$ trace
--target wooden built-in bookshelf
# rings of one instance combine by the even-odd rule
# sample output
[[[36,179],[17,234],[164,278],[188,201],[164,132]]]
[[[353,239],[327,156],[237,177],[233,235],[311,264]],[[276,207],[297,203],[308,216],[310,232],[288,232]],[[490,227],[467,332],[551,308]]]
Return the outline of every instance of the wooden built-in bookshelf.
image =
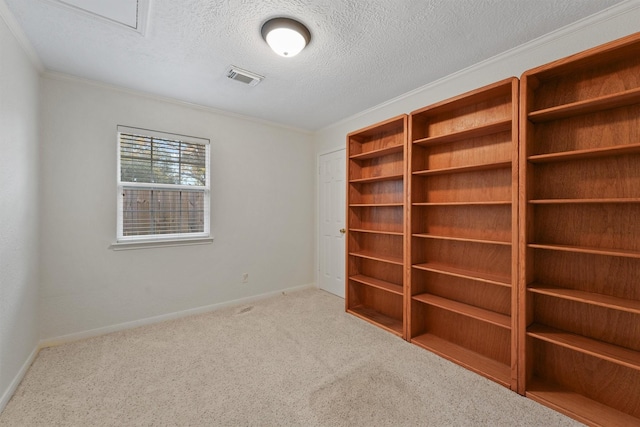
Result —
[[[403,115],[351,133],[347,137],[347,251],[346,310],[351,313],[399,336],[406,337],[405,326],[404,245],[405,192],[407,116]]]
[[[521,127],[520,180],[523,185],[520,197],[520,306],[519,391],[527,396],[590,425],[640,425],[640,33],[525,72],[521,79]]]
[[[347,310],[424,348],[582,422],[594,426],[640,426],[640,32],[621,39],[525,72],[522,77],[503,80],[348,135],[348,203]]]
[[[410,116],[408,158],[408,190],[409,209],[406,228],[409,266],[407,279],[410,297],[408,304],[408,337],[412,342],[512,389],[517,389],[516,347],[517,327],[515,311],[517,307],[516,278],[517,249],[518,133],[518,79],[510,78],[413,112]]]

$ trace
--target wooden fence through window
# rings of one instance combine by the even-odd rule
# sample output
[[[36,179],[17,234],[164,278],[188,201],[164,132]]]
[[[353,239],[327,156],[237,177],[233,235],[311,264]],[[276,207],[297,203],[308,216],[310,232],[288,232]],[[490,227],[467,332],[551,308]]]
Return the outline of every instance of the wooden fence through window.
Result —
[[[124,188],[123,193],[123,236],[129,236],[162,234],[195,233],[204,232],[204,191],[195,191],[155,189]]]

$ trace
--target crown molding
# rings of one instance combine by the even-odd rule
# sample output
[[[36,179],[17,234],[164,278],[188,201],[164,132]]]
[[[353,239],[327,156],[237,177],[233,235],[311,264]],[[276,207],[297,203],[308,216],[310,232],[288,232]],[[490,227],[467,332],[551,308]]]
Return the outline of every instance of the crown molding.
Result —
[[[317,130],[316,134],[344,125],[359,118],[375,112],[403,100],[446,84],[465,75],[470,74],[496,63],[508,60],[556,41],[595,25],[602,23],[640,8],[640,0],[626,0],[597,13],[589,16],[520,45],[477,63],[448,75],[360,112]]]
[[[137,90],[89,79],[83,78],[68,74],[46,70],[41,76],[48,79],[82,84],[108,90],[156,101],[163,102],[193,109],[209,113],[251,122],[311,136],[315,132],[308,130],[294,127],[271,121],[231,112],[203,105],[180,100],[178,99]]]
[[[4,0],[0,0],[0,17],[5,23],[18,42],[19,44],[39,73],[43,73],[45,71],[45,67],[33,46],[20,26]]]

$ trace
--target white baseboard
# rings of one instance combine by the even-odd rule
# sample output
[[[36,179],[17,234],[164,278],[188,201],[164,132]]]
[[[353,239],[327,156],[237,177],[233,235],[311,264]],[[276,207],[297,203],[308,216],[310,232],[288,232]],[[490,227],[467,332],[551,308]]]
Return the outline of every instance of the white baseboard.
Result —
[[[35,359],[40,349],[40,346],[36,346],[33,350],[16,375],[14,379],[4,393],[0,399],[0,413],[2,412],[8,403],[18,387],[25,375],[31,365]]]
[[[40,349],[78,340],[103,335],[109,333],[170,320],[219,310],[224,308],[246,304],[282,294],[310,289],[317,288],[315,283],[308,284],[270,292],[211,305],[166,314],[118,324],[109,326],[42,340],[39,343],[33,350],[7,389],[5,390],[0,399],[0,413],[4,410],[31,365],[35,359]]]
[[[70,342],[102,335],[110,333],[165,321],[190,316],[219,310],[228,307],[241,305],[286,293],[316,288],[316,283],[311,283],[305,285],[274,291],[252,296],[229,301],[161,315],[113,325],[70,334],[41,340],[39,344],[39,348],[50,347]]]

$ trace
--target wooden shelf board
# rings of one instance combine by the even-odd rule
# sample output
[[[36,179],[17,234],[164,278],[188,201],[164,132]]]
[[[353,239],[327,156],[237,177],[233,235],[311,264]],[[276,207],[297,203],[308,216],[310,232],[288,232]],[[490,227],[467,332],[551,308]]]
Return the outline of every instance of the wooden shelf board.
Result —
[[[413,300],[453,312],[500,327],[511,330],[511,319],[509,316],[466,304],[444,298],[426,293],[413,296]]]
[[[640,203],[640,198],[595,198],[593,199],[537,199],[529,200],[529,203],[534,204],[614,204],[618,203],[622,204],[625,203]]]
[[[529,156],[528,160],[533,163],[559,162],[560,161],[573,160],[589,158],[600,158],[606,156],[613,156],[627,154],[640,153],[640,143],[633,143],[635,144],[622,145],[570,151],[554,153],[541,154]]]
[[[640,371],[640,351],[636,351],[592,339],[539,324],[534,324],[527,329],[527,336],[535,338],[601,359],[636,370]]]
[[[426,333],[412,338],[411,342],[423,348],[479,374],[488,378],[506,387],[510,387],[511,380],[510,375],[511,370],[509,366],[465,348],[445,340],[434,335]]]
[[[360,251],[358,252],[350,252],[349,255],[364,258],[375,260],[398,265],[403,265],[403,261],[402,257],[398,257],[386,255],[379,254],[372,251]]]
[[[502,169],[506,168],[511,167],[511,161],[504,161],[502,162],[498,162],[474,165],[461,166],[445,168],[435,169],[416,171],[413,172],[413,175],[422,176],[438,175],[445,174],[464,173],[478,171],[497,169]]]
[[[402,207],[405,205],[402,203],[364,203],[360,204],[356,203],[354,204],[349,204],[349,207],[358,207],[356,208],[365,207]]]
[[[387,181],[394,180],[402,180],[403,178],[403,174],[395,174],[391,175],[379,176],[363,178],[349,180],[349,183],[355,184],[362,183],[367,183]]]
[[[350,159],[358,160],[359,159],[366,159],[385,156],[386,155],[402,152],[404,148],[404,145],[394,145],[396,146],[391,146],[379,149],[369,151],[362,153],[354,154],[350,156]]]
[[[357,229],[352,228],[348,230],[351,232],[366,233],[376,234],[389,235],[403,236],[403,232],[380,231],[378,230]]]
[[[482,206],[505,205],[512,205],[512,201],[477,201],[471,202],[420,202],[412,203],[412,206]]]
[[[511,287],[511,280],[509,277],[482,272],[472,271],[449,266],[444,264],[434,263],[423,263],[421,264],[414,264],[413,268],[444,274],[448,275],[477,281],[507,287]]]
[[[459,141],[493,134],[511,130],[511,119],[506,119],[500,121],[483,125],[469,129],[464,130],[442,135],[427,137],[413,141],[414,144],[425,146],[441,144]]]
[[[429,239],[447,240],[456,241],[476,243],[498,245],[511,246],[511,242],[497,241],[493,240],[479,239],[465,238],[459,237],[445,236],[431,235],[433,234],[416,233],[418,234],[413,234],[413,238],[414,237]]]
[[[349,279],[350,280],[379,289],[399,295],[403,295],[403,286],[399,285],[364,275],[357,275],[353,276],[350,276]]]
[[[640,301],[626,299],[600,294],[552,286],[543,284],[533,283],[527,288],[531,292],[579,302],[637,314],[640,314]]]
[[[601,403],[569,390],[557,385],[546,382],[537,378],[533,378],[527,385],[526,397],[530,398],[542,404],[565,414],[581,422],[592,425],[611,426],[627,426],[640,425],[640,419],[619,411]]]
[[[636,88],[614,94],[602,96],[596,98],[580,101],[558,106],[531,112],[528,115],[529,120],[535,123],[554,120],[611,109],[640,103],[640,88]]]
[[[560,251],[582,253],[610,256],[633,258],[640,259],[640,252],[636,251],[611,249],[603,249],[587,247],[564,245],[548,244],[528,244],[527,246],[532,248],[553,250]]]
[[[360,305],[361,306],[349,307],[346,311],[356,316],[399,336],[402,336],[403,332],[403,326],[402,321],[390,317],[380,313],[372,308]]]

